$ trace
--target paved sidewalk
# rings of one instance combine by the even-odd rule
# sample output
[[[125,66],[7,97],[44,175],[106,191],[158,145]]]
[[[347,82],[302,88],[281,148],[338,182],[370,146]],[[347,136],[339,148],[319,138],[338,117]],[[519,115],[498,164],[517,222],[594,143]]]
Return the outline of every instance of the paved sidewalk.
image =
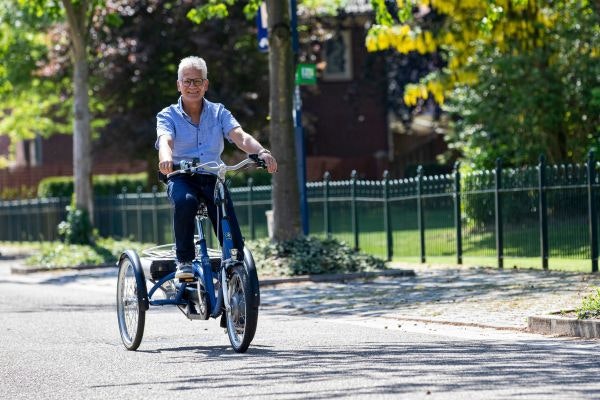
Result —
[[[406,270],[414,270],[416,276],[383,276],[378,278],[328,282],[306,282],[286,283],[261,287],[261,306],[265,311],[302,314],[347,315],[359,317],[375,317],[389,318],[392,324],[401,324],[405,321],[437,322],[446,324],[488,327],[499,329],[524,330],[527,326],[527,317],[543,315],[562,310],[570,310],[580,305],[582,298],[592,292],[594,286],[600,286],[600,275],[551,271],[461,267],[395,263],[391,267]],[[5,256],[0,258],[0,281],[7,280],[39,281],[45,283],[69,281],[95,282],[99,286],[115,285],[116,268],[109,268],[79,271],[61,271],[41,273],[30,276],[10,274],[10,268],[23,262],[4,252]],[[267,277],[261,276],[259,271],[260,278],[267,283]]]
[[[552,312],[572,309],[578,306],[584,296],[592,292],[594,286],[600,286],[600,275],[536,270],[501,270],[489,268],[464,268],[444,266],[423,266],[411,264],[394,265],[402,269],[413,268],[417,276],[411,277],[387,277],[366,281],[362,280],[339,283],[307,283],[277,286],[261,292],[261,305],[270,310],[280,310],[284,312],[352,315],[359,316],[377,316],[402,321],[425,321],[505,329],[526,329],[528,316],[546,315]]]

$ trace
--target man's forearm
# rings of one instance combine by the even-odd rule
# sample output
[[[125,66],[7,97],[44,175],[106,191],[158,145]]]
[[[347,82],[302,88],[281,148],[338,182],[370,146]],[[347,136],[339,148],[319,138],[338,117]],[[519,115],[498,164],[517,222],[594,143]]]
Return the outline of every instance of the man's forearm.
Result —
[[[162,136],[159,143],[159,161],[172,161],[172,146],[171,144],[172,140],[169,140],[166,136]]]
[[[245,152],[249,154],[257,154],[265,150],[263,146],[254,138],[250,135],[244,132],[240,134],[240,140],[235,141],[238,148]]]

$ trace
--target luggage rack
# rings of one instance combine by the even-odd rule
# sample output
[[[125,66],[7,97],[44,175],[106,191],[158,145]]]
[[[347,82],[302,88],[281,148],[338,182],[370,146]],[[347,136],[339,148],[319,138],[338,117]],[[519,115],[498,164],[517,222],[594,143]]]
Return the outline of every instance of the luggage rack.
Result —
[[[148,248],[141,251],[140,261],[146,277],[151,278],[152,282],[158,280],[167,274],[175,271],[176,267],[176,258],[175,245],[172,243]],[[208,249],[207,248],[213,270],[218,270],[221,263],[221,251],[214,249]]]

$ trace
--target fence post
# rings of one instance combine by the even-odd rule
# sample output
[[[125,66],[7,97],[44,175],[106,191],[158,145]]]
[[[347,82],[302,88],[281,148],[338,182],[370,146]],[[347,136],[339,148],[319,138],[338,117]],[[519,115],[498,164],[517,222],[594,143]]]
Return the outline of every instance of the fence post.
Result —
[[[4,240],[11,241],[12,239],[12,225],[11,214],[12,208],[10,203],[12,203],[10,201],[6,201],[5,206],[6,214],[5,212],[6,224],[6,236]]]
[[[7,224],[5,220],[4,222],[5,216],[5,208],[4,201],[1,197],[0,200],[0,240],[7,240],[6,232],[5,230],[7,226]]]
[[[358,216],[357,203],[356,198],[357,176],[357,171],[352,169],[351,176],[351,207],[352,229],[354,241],[354,249],[358,251],[359,249],[359,237]]]
[[[589,236],[590,234],[590,247],[592,267],[592,272],[598,272],[598,227],[597,210],[595,200],[595,190],[594,186],[596,177],[595,164],[595,156],[593,151],[588,152],[587,169],[588,202]]]
[[[540,155],[538,167],[538,181],[539,203],[540,236],[540,249],[542,260],[542,265],[543,269],[548,269],[548,258],[549,254],[548,245],[548,235],[547,212],[547,199],[545,185],[546,187],[546,160],[544,155]]]
[[[141,199],[142,191],[142,187],[138,186],[136,190],[137,194],[137,208],[136,212],[137,226],[137,239],[139,242],[143,242],[142,220],[141,210],[142,208],[142,203]]]
[[[248,205],[247,209],[248,217],[248,223],[250,236],[251,240],[255,240],[255,228],[253,214],[253,178],[249,177],[247,182],[248,190]]]
[[[4,220],[4,201],[1,197],[0,200],[0,241],[6,240],[5,233],[5,228],[7,225],[5,221]]]
[[[458,160],[454,165],[454,213],[456,233],[456,244],[457,260],[457,264],[462,264],[462,230],[461,207],[461,188],[460,183],[461,179],[460,170],[460,163]]]
[[[393,241],[391,221],[391,217],[389,199],[389,171],[385,170],[383,174],[383,191],[384,213],[384,229],[386,233],[387,260],[391,262],[393,255]]]
[[[331,236],[330,222],[329,211],[329,188],[330,174],[327,170],[324,174],[324,232],[327,238]]]
[[[126,201],[127,187],[123,186],[121,191],[122,195],[121,200],[121,216],[122,234],[122,238],[128,237],[127,236],[127,228],[126,207]]]
[[[500,192],[502,185],[501,179],[502,169],[502,162],[501,158],[497,158],[496,162],[495,175],[495,188],[494,192],[495,206],[495,212],[496,244],[497,256],[498,268],[503,268],[503,230],[502,207]]]
[[[35,198],[36,204],[36,229],[38,241],[43,242],[45,236],[42,229],[42,215],[43,207],[41,203],[41,199],[39,198]]]
[[[159,239],[158,234],[159,236],[158,221],[158,206],[157,195],[158,189],[156,185],[152,185],[152,215],[153,235],[153,239],[155,244],[160,244]]]
[[[25,206],[25,210],[23,211],[28,210],[24,214],[27,221],[26,226],[27,232],[25,237],[28,242],[33,240],[34,229],[34,222],[32,213],[33,207],[34,204],[32,199],[28,198],[22,202]]]
[[[420,240],[420,254],[421,264],[426,262],[425,236],[424,215],[423,211],[422,202],[422,188],[423,172],[423,168],[420,164],[417,169],[417,205],[418,225]]]

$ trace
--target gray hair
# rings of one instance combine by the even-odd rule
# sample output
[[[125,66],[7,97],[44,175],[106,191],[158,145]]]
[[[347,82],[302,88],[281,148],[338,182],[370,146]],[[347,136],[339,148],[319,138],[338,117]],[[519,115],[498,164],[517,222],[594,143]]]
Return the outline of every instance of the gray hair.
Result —
[[[182,59],[179,64],[178,69],[178,79],[180,80],[182,77],[182,73],[184,69],[189,68],[193,68],[201,72],[202,78],[207,78],[207,72],[208,74],[206,62],[202,58],[194,56],[190,56]]]

